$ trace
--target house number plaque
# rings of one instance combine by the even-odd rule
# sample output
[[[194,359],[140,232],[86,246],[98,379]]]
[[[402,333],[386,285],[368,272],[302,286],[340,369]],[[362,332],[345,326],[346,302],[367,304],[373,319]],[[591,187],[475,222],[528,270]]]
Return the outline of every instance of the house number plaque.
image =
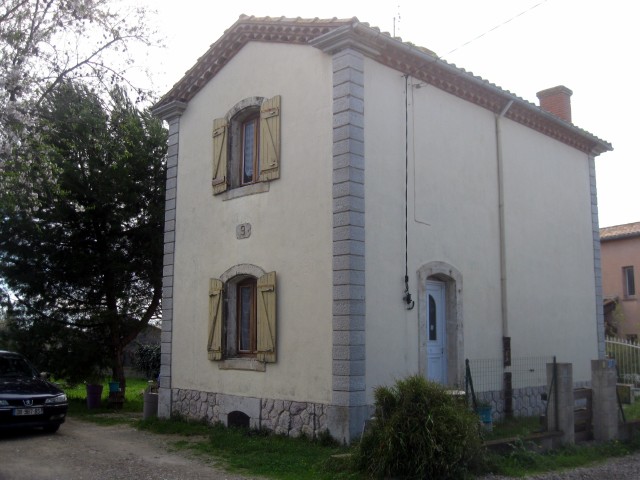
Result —
[[[251,224],[249,223],[243,223],[245,224],[240,224],[236,226],[236,235],[237,239],[242,239],[249,238],[251,234]]]

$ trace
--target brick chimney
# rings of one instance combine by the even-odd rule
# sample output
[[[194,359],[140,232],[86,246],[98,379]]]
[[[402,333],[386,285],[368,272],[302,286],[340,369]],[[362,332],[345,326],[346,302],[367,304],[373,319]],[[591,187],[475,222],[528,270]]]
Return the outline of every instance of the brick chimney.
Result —
[[[570,98],[573,92],[565,86],[561,85],[537,92],[537,96],[540,102],[540,107],[544,110],[568,122],[571,122],[571,105]]]

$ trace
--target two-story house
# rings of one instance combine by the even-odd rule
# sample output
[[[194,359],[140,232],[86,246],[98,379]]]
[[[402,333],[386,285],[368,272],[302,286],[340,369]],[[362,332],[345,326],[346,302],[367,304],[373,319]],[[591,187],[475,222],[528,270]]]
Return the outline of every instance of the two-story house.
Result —
[[[357,20],[240,17],[153,108],[169,124],[160,410],[162,416],[175,412],[212,421],[246,423],[292,435],[329,430],[334,437],[348,441],[359,434],[371,410],[374,388],[413,373],[455,388],[464,386],[464,358],[502,358],[506,347],[513,356],[557,355],[559,360],[573,363],[576,382],[590,379],[590,360],[604,356],[604,332],[600,293],[599,246],[594,158],[612,146],[570,123],[570,90],[560,86],[539,93],[544,109],[444,61],[431,51],[401,41]]]

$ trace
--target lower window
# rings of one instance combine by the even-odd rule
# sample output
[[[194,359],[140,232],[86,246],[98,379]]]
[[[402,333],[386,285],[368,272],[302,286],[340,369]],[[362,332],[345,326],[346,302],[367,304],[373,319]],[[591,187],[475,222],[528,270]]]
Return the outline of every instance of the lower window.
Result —
[[[263,362],[276,362],[276,272],[263,273],[258,277],[246,274],[235,275],[227,280],[210,278],[208,354],[210,361],[247,357]]]
[[[227,343],[235,343],[235,352],[242,355],[255,355],[256,351],[256,279],[250,278],[238,283],[236,289],[236,296],[237,300],[236,305],[236,335],[229,339]]]

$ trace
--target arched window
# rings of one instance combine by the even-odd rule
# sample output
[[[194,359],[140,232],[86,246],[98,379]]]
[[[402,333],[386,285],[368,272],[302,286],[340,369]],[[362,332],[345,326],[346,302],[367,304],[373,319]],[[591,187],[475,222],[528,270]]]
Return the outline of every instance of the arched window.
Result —
[[[208,352],[210,360],[219,360],[248,357],[267,363],[276,361],[276,272],[265,273],[260,267],[244,264],[233,267],[225,272],[220,279],[214,278],[210,279],[209,301],[210,309],[209,319]]]
[[[213,125],[213,176],[212,183],[214,195],[233,189],[239,188],[280,178],[280,95],[269,99],[258,97],[250,97],[235,105],[224,118],[215,119]]]

